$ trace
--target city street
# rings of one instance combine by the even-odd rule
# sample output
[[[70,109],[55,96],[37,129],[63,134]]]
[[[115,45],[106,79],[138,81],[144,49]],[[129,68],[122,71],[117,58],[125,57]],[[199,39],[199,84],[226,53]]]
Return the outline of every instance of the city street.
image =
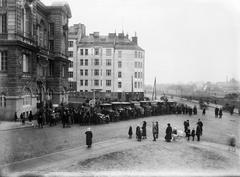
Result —
[[[235,152],[229,152],[227,146],[229,137],[232,133],[236,136],[238,149],[239,147],[239,116],[235,115],[231,116],[227,113],[224,114],[222,119],[215,118],[212,107],[207,112],[206,116],[202,116],[199,109],[198,116],[178,115],[168,115],[144,118],[107,124],[101,125],[91,126],[93,133],[93,148],[86,151],[85,142],[85,132],[88,126],[84,126],[74,125],[70,128],[63,129],[60,124],[55,127],[46,127],[42,129],[34,128],[27,128],[5,131],[0,131],[1,135],[0,138],[1,142],[6,142],[0,144],[1,161],[1,165],[30,158],[39,157],[39,158],[20,162],[15,165],[8,164],[9,169],[16,172],[21,171],[39,171],[43,172],[56,171],[95,171],[118,170],[134,170],[138,171],[155,170],[162,170],[168,171],[170,168],[175,170],[194,171],[211,170],[219,172],[218,170],[237,170],[239,163],[239,151]],[[187,142],[185,138],[178,140],[177,142],[169,143],[164,142],[165,131],[167,123],[171,123],[172,127],[177,127],[177,129],[183,129],[183,121],[189,119],[190,123],[190,128],[196,127],[196,123],[199,118],[203,121],[203,135],[200,142]],[[129,126],[132,125],[134,132],[137,125],[141,125],[143,120],[147,121],[147,140],[138,143],[135,138],[129,140],[127,134]],[[152,121],[159,121],[160,137],[157,142],[152,142]],[[45,153],[50,155],[44,157]],[[40,156],[43,156],[42,160]]]

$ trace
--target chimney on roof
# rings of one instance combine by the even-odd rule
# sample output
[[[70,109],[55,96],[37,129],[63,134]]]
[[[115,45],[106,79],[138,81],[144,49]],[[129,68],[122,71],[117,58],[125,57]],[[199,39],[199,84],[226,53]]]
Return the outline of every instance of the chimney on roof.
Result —
[[[132,36],[132,42],[137,45],[138,43],[138,39],[135,35],[133,38]]]

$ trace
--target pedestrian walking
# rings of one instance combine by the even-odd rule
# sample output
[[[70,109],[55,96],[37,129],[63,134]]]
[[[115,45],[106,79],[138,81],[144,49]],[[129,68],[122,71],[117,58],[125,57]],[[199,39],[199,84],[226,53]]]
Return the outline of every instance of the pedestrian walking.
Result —
[[[146,121],[143,121],[142,130],[142,139],[146,139],[147,137],[147,133],[146,128],[147,124]]]
[[[186,135],[188,142],[190,139],[191,134],[189,133],[191,133],[190,130],[189,126],[186,131]]]
[[[156,139],[158,139],[159,133],[159,125],[157,120],[156,122]]]
[[[130,140],[132,137],[133,132],[132,131],[132,126],[130,126],[129,129],[128,133],[129,137]]]
[[[33,118],[32,111],[30,111],[30,115],[29,113],[28,118],[29,122],[32,122]]]
[[[18,119],[17,112],[15,112],[14,119],[15,123]]]
[[[219,111],[219,118],[222,118],[223,112],[222,113],[222,108],[220,108]]]
[[[219,108],[217,106],[215,109],[215,118],[217,118],[219,113]]]
[[[187,136],[186,132],[189,126],[189,120],[185,121],[184,122],[184,131],[186,135],[186,138]]]
[[[43,117],[42,113],[39,113],[38,116],[37,120],[38,124],[39,129],[40,128],[43,128]]]
[[[201,131],[201,129],[199,125],[197,125],[196,131],[197,141],[200,141]]]
[[[200,134],[202,137],[203,125],[203,124],[201,120],[199,118],[197,124],[198,125],[200,126]]]
[[[153,141],[156,141],[156,135],[157,131],[156,126],[154,122],[152,122],[152,131],[153,137]]]
[[[206,113],[206,109],[204,108],[203,108],[202,114],[204,117]]]
[[[137,126],[136,129],[136,136],[138,141],[141,141],[142,135],[141,131],[140,126]]]
[[[92,144],[92,140],[93,134],[90,128],[90,126],[85,133],[86,135],[86,144],[88,148],[90,148]]]
[[[193,142],[196,134],[195,133],[195,129],[193,128],[191,132],[192,140]]]
[[[193,109],[194,115],[197,115],[197,109],[196,104]]]
[[[22,125],[25,125],[25,117],[23,113],[21,113],[20,116],[21,122],[22,120]]]
[[[166,135],[165,138],[166,142],[171,142],[172,136],[172,128],[169,122],[167,125],[166,131]]]

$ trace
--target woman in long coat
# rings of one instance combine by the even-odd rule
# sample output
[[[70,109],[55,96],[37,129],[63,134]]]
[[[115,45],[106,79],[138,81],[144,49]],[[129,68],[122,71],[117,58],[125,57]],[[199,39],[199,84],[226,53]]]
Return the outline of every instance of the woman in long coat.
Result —
[[[146,129],[147,124],[146,121],[143,121],[142,130],[142,138],[145,139],[147,138],[147,134]]]
[[[200,125],[197,125],[196,131],[197,141],[200,141],[201,132],[201,128]]]
[[[92,132],[90,128],[89,127],[85,133],[86,135],[86,144],[88,147],[89,149],[91,147],[92,143],[92,139],[93,135]]]
[[[141,126],[137,126],[136,131],[136,136],[138,141],[141,141],[142,135],[140,127]]]
[[[172,126],[171,128],[170,123],[168,123],[168,127],[166,129],[166,133],[165,140],[168,142],[170,142],[172,138]]]

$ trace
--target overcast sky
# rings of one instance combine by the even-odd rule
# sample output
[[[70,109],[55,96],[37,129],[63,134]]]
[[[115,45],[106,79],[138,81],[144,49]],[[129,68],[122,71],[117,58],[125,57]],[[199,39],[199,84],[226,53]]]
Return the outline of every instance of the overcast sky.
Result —
[[[240,75],[240,4],[239,0],[68,0],[72,13],[72,17],[70,20],[70,25],[77,23],[82,23],[86,25],[87,30],[87,34],[98,31],[102,34],[107,34],[116,30],[117,33],[123,30],[132,37],[136,31],[138,38],[139,44],[145,51],[145,80],[146,84],[152,84],[156,75],[158,83],[172,83],[196,81],[224,81],[228,78],[234,77],[239,79]],[[41,0],[48,5],[56,0]]]

